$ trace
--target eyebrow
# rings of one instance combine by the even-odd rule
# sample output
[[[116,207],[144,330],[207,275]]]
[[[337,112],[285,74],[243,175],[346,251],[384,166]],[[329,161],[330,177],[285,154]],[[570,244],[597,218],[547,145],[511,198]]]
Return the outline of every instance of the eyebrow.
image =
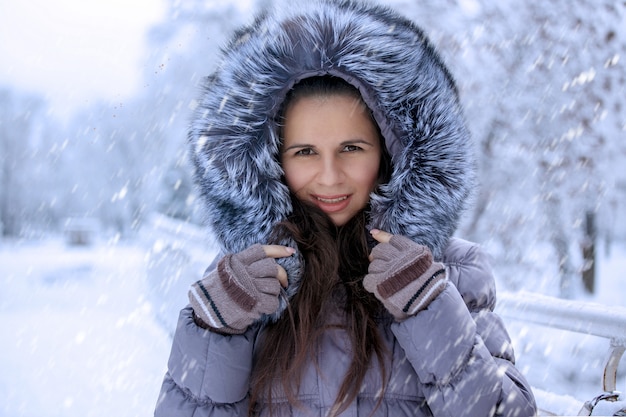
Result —
[[[370,146],[375,146],[372,143],[364,139],[354,139],[350,140],[344,141],[339,144],[341,146],[359,144],[364,144]],[[283,153],[293,149],[304,148],[316,148],[316,146],[312,144],[308,144],[304,143],[300,144],[297,143],[283,149]]]

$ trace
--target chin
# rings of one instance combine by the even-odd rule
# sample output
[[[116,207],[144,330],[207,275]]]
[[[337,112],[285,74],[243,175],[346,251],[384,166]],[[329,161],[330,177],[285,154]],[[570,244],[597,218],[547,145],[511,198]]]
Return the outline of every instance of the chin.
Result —
[[[335,226],[339,227],[343,226],[348,223],[352,216],[347,217],[343,216],[339,216],[335,217],[333,216],[329,216],[331,220]]]

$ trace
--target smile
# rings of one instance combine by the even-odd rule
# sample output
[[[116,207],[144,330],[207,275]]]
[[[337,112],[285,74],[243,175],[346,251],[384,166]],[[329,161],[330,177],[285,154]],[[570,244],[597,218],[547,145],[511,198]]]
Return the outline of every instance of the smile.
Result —
[[[346,196],[341,196],[343,197],[331,198],[315,197],[317,200],[323,202],[323,203],[332,204],[338,203],[349,198]]]
[[[347,194],[337,196],[324,196],[312,195],[313,202],[321,209],[325,212],[329,214],[343,211],[345,209],[350,205],[351,195]]]

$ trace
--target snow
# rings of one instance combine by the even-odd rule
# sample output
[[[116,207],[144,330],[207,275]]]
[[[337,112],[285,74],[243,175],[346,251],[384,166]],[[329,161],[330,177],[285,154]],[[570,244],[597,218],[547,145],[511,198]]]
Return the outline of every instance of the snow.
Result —
[[[0,245],[0,331],[3,340],[0,357],[0,416],[152,416],[169,353],[170,342],[166,331],[157,324],[146,296],[145,263],[145,250],[137,245],[122,243],[113,245],[101,242],[89,247],[67,247],[60,238],[40,241],[24,242],[3,241]]]
[[[150,234],[128,241],[97,241],[91,246],[68,246],[60,236],[37,240],[0,240],[0,331],[3,339],[0,362],[0,416],[152,416],[166,366],[177,310],[184,304],[187,285],[214,254],[211,250],[198,254],[199,244],[182,246],[155,235],[152,229]],[[607,339],[570,333],[531,324],[507,321],[516,351],[517,364],[536,389],[536,395],[541,404],[564,415],[576,415],[583,402],[601,393],[602,366],[609,344]],[[610,257],[600,257],[598,294],[592,300],[607,305],[623,305],[626,294],[621,275],[626,264],[626,246],[615,244]],[[161,287],[155,285],[158,276],[169,276],[169,282]],[[622,372],[618,376],[618,389],[626,387],[626,379]],[[178,271],[177,276],[169,275],[171,271]],[[164,250],[167,245],[177,250]],[[168,263],[176,266],[167,270]]]
[[[137,17],[146,22],[161,14],[163,19],[146,34],[147,55],[141,58],[142,79],[135,98],[127,98],[122,81],[137,81],[136,76],[120,77],[113,67],[140,37],[124,34],[118,24],[108,43],[126,39],[127,47],[110,50],[83,35],[48,36],[41,19],[17,19],[1,28],[16,35],[8,46],[25,57],[5,69],[18,78],[1,76],[0,103],[5,113],[0,128],[0,202],[6,202],[0,225],[6,235],[23,237],[0,242],[0,416],[152,416],[167,361],[178,310],[186,303],[186,290],[210,262],[216,251],[199,237],[176,239],[155,233],[162,225],[131,238],[145,214],[156,210],[195,219],[184,139],[198,80],[211,72],[211,57],[234,27],[251,17],[248,8],[291,3],[286,0],[253,0],[232,4],[213,2],[204,9],[196,2],[149,2],[168,10]],[[424,27],[456,77],[479,154],[481,193],[476,196],[476,215],[460,228],[461,236],[484,244],[493,256],[499,292],[525,290],[556,297],[561,290],[559,259],[573,277],[583,265],[579,246],[586,212],[596,212],[599,243],[612,241],[610,250],[598,247],[597,291],[592,297],[573,287],[570,299],[626,308],[626,220],[624,206],[626,202],[624,98],[625,4],[608,0],[579,2],[573,9],[567,0],[550,3],[520,2],[377,0],[399,10]],[[577,414],[582,403],[600,394],[602,372],[610,341],[507,319],[519,367],[535,388],[539,403],[563,415]],[[102,234],[113,230],[126,238],[103,239],[85,247],[68,246],[60,236],[50,236],[68,216],[92,216],[102,223]],[[57,103],[57,91],[80,104],[65,127],[54,118],[71,107]],[[49,82],[52,72],[41,71],[42,56],[50,68],[67,64],[70,82]],[[52,59],[20,41],[44,39],[54,43]],[[84,21],[58,6],[49,22]],[[19,82],[20,77],[34,75],[37,83],[45,82],[40,96],[27,93],[38,85]],[[114,77],[114,83],[85,68],[82,64],[97,65]],[[616,388],[626,390],[626,358],[622,360]],[[571,248],[558,259],[554,248],[555,239]],[[106,95],[84,97],[92,88],[106,88]],[[98,59],[84,60],[86,44]],[[7,11],[35,7],[16,2]],[[82,52],[78,61],[67,53]],[[10,20],[14,13],[0,15]]]

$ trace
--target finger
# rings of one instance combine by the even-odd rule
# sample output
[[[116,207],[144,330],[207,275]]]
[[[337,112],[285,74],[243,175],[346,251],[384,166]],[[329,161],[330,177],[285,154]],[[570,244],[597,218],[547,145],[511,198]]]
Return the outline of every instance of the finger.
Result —
[[[279,258],[288,257],[295,253],[295,249],[290,247],[279,245],[261,245],[267,257],[275,258]]]
[[[370,232],[373,238],[379,242],[380,243],[389,243],[390,240],[393,235],[387,232],[379,230],[380,229],[372,229]]]
[[[278,269],[277,278],[283,288],[287,288],[288,284],[288,280],[286,271],[285,270],[282,266],[278,265]]]
[[[255,282],[257,288],[262,294],[266,294],[271,296],[278,297],[281,291],[281,284],[276,277],[267,277],[265,278],[258,278]]]

